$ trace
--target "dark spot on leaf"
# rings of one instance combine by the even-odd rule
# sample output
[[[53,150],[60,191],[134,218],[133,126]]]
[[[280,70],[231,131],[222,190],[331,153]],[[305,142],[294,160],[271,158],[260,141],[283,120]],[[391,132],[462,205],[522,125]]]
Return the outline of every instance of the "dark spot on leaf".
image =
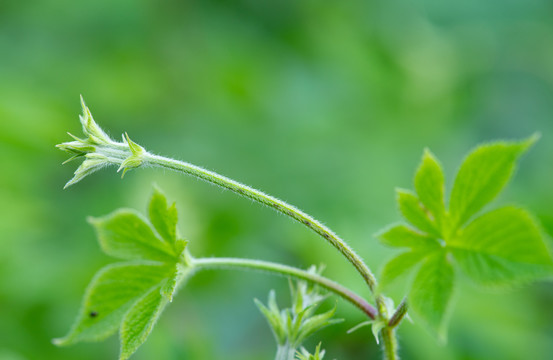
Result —
[[[89,314],[90,317],[93,318],[97,317],[98,315],[99,314],[95,311],[91,311]]]

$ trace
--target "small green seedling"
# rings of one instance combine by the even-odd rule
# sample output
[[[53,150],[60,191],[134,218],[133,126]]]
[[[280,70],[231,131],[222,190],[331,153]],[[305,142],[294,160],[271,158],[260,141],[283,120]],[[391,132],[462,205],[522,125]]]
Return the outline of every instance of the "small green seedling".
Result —
[[[277,360],[321,360],[325,352],[318,346],[313,355],[303,349],[296,351],[305,338],[320,328],[335,322],[332,318],[335,310],[315,315],[316,304],[323,300],[316,289],[325,289],[341,297],[359,309],[368,319],[359,325],[370,324],[377,341],[382,347],[384,360],[399,360],[396,330],[410,308],[428,329],[444,341],[458,270],[477,284],[487,287],[508,287],[550,277],[553,273],[553,261],[536,222],[528,212],[520,207],[506,206],[483,212],[484,207],[498,195],[513,174],[519,159],[537,139],[537,135],[519,142],[498,142],[481,145],[468,154],[457,173],[449,198],[446,198],[444,175],[438,160],[426,149],[414,179],[415,192],[399,189],[397,193],[399,208],[408,225],[400,224],[389,227],[377,236],[383,244],[404,250],[384,266],[380,285],[364,261],[337,235],[317,220],[295,207],[267,194],[215,173],[188,163],[151,154],[124,134],[122,143],[114,141],[97,125],[83,100],[83,114],[80,118],[85,136],[57,146],[62,149],[84,160],[66,186],[73,185],[92,173],[110,165],[117,166],[123,173],[136,168],[152,166],[174,170],[212,183],[267,206],[294,219],[319,235],[345,257],[358,272],[372,295],[368,300],[313,270],[305,270],[267,261],[233,258],[194,258],[185,247],[187,243],[177,231],[177,213],[175,205],[168,206],[165,196],[158,190],[154,191],[145,217],[133,210],[121,209],[105,217],[88,220],[96,230],[102,251],[124,262],[108,265],[97,273],[86,291],[81,309],[69,334],[54,341],[57,345],[67,345],[82,341],[95,341],[103,339],[119,330],[121,344],[120,359],[128,359],[147,338],[164,309],[187,279],[199,270],[216,268],[260,270],[296,279],[298,285],[292,288],[293,305],[290,309],[280,311],[272,293],[267,306],[257,303],[270,324],[278,345]],[[397,278],[413,274],[407,294],[396,308],[383,291]]]
[[[274,360],[284,360],[293,359],[298,349],[306,339],[319,330],[325,327],[341,321],[337,319],[332,319],[335,312],[335,308],[321,314],[316,314],[317,307],[325,300],[327,296],[321,293],[319,287],[304,280],[297,280],[296,285],[290,280],[290,289],[292,301],[292,306],[286,309],[280,310],[276,302],[276,296],[274,291],[270,292],[267,307],[256,299],[255,301],[258,307],[266,318],[271,328],[277,343],[277,354]],[[313,266],[307,272],[314,274],[319,274],[322,272]]]

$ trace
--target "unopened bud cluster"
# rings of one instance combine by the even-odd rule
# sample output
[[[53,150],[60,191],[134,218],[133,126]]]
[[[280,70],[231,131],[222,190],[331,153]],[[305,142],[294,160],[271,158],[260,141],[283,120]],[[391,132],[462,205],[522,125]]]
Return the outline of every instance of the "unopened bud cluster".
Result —
[[[81,95],[81,102],[83,111],[83,115],[79,116],[83,131],[86,138],[82,139],[70,134],[69,135],[75,140],[56,145],[60,149],[68,152],[73,155],[64,164],[77,158],[84,157],[84,161],[76,170],[73,177],[65,186],[65,188],[78,182],[87,176],[107,166],[113,165],[118,166],[118,172],[122,170],[124,175],[128,170],[141,166],[144,162],[144,157],[147,153],[144,148],[132,141],[129,137],[127,133],[123,134],[123,142],[117,142],[110,138],[97,124],[94,120]]]

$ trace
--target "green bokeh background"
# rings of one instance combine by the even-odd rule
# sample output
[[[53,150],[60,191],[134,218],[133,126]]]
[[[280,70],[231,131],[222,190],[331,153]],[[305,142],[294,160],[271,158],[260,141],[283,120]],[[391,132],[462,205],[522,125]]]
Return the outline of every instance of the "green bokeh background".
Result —
[[[112,168],[94,175],[68,190],[61,190],[78,164],[60,165],[67,157],[53,146],[68,139],[66,130],[79,135],[79,94],[83,94],[96,120],[116,138],[124,131],[149,150],[204,166],[273,194],[311,213],[344,237],[376,271],[394,252],[376,243],[373,234],[385,225],[399,220],[394,201],[394,187],[411,187],[411,178],[425,146],[430,148],[443,162],[450,183],[462,156],[478,142],[501,138],[523,138],[539,130],[543,138],[523,160],[519,172],[497,202],[527,205],[542,221],[545,229],[553,227],[552,159],[553,111],[553,3],[549,0],[493,0],[441,1],[433,0],[347,1],[307,0],[27,1],[3,0],[0,9],[0,359],[115,359],[119,350],[116,336],[102,343],[56,348],[49,342],[69,329],[87,283],[98,268],[112,261],[100,252],[86,215],[102,216],[121,206],[144,210],[154,181],[177,203],[181,229],[196,256],[235,256],[266,259],[303,267],[324,262],[327,275],[367,295],[359,276],[334,250],[300,225],[235,195],[174,173],[149,169],[129,172],[122,181]],[[278,289],[282,305],[287,301],[286,280],[255,273],[211,272],[195,276],[168,308],[147,343],[135,354],[134,359],[271,359],[275,349],[270,331],[251,299],[265,299],[270,288]],[[399,331],[403,359],[469,360],[550,359],[553,349],[553,283],[543,283],[506,292],[482,291],[461,278],[447,346],[440,345],[419,325],[406,322]],[[347,336],[345,331],[364,319],[351,305],[338,300],[338,315],[347,320],[320,333],[308,346],[322,340],[331,360],[378,359],[380,355],[367,327]],[[398,302],[402,288],[393,293]]]

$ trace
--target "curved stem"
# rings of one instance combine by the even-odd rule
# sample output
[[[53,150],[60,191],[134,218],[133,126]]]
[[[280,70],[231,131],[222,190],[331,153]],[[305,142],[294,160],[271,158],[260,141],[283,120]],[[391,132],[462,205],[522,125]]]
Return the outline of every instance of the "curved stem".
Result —
[[[303,224],[321,236],[329,242],[345,256],[354,266],[361,275],[372,293],[376,287],[376,279],[368,267],[364,262],[346,243],[346,242],[328,228],[307,214],[295,207],[283,201],[226,177],[192,164],[152,154],[147,152],[143,154],[143,161],[147,164],[166,168],[187,174],[206,181],[232,191],[238,194],[260,203],[268,206],[286,215]]]
[[[370,319],[375,319],[377,315],[376,309],[364,299],[352,291],[337,283],[329,279],[313,273],[286,265],[259,260],[255,260],[235,258],[194,258],[188,260],[188,265],[199,270],[204,269],[222,268],[229,269],[248,269],[264,271],[279,275],[290,276],[308,281],[321,286],[334,293],[351,303],[365,313]]]

